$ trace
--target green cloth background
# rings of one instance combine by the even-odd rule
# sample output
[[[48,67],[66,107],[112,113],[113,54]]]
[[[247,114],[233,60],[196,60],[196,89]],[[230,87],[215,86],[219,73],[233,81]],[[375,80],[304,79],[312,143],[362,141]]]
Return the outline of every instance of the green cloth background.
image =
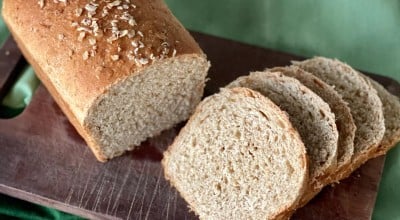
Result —
[[[190,29],[263,47],[276,49],[308,57],[318,55],[338,58],[359,69],[391,77],[400,82],[400,1],[390,0],[338,0],[332,1],[310,0],[249,0],[245,1],[233,0],[228,1],[194,0],[166,0],[172,11],[185,26]],[[400,148],[396,148],[388,154],[376,204],[374,211],[373,219],[400,219],[400,188],[396,186],[400,185]],[[11,216],[27,219],[72,219],[76,217],[55,210],[35,205],[5,196],[0,196],[0,216]],[[31,68],[27,68],[5,99],[1,101],[0,116],[9,117],[18,113],[29,103],[33,90],[38,86],[38,81],[35,77]],[[0,22],[0,37],[1,43],[8,34],[3,24]]]

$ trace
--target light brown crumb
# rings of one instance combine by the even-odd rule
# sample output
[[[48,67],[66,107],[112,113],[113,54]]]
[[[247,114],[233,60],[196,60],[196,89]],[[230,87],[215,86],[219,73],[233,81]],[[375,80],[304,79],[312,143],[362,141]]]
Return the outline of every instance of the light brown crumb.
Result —
[[[174,49],[172,55],[174,57],[175,57],[177,52],[176,49]]]
[[[89,12],[95,12],[97,8],[97,6],[92,3],[87,4],[85,5],[85,9]]]
[[[144,37],[143,33],[141,31],[137,31],[138,35],[142,37]]]
[[[130,18],[128,22],[130,24],[128,25],[135,26],[137,24],[135,20],[136,19]]]
[[[112,42],[118,39],[116,36],[112,36],[108,38],[107,41],[108,43],[112,44]]]
[[[108,15],[108,10],[105,6],[103,9],[102,16],[103,18]]]
[[[85,37],[86,33],[85,35],[85,32],[80,32],[78,37],[78,41],[82,42]]]
[[[129,31],[127,30],[123,30],[119,32],[119,37],[121,38],[127,35],[128,35]]]
[[[38,0],[39,7],[42,9],[43,8],[45,3],[44,0]]]
[[[135,36],[135,30],[130,30],[128,34],[128,38],[131,38]]]
[[[140,59],[135,58],[134,60],[137,66],[141,66],[145,65],[149,63],[149,60],[146,58],[138,58]]]
[[[91,32],[90,31],[88,28],[84,27],[78,27],[77,30],[78,31],[82,32],[81,31],[87,32]]]
[[[139,48],[144,48],[144,43],[141,41],[139,41]]]
[[[139,60],[140,64],[145,65],[150,61],[146,58],[140,58]]]
[[[81,24],[85,25],[86,26],[90,26],[92,21],[92,20],[88,18],[84,18],[81,22]]]
[[[81,16],[81,15],[83,11],[83,9],[82,8],[78,8],[76,9],[75,10],[75,16],[77,17]]]
[[[67,4],[67,0],[53,0],[54,3],[64,3],[65,6]]]
[[[91,26],[93,30],[94,33],[98,33],[99,32],[99,28],[96,20],[93,20]]]
[[[82,56],[83,58],[83,60],[87,60],[89,57],[89,52],[87,51],[85,51]]]
[[[119,59],[119,55],[111,55],[111,59],[114,61],[118,61]]]
[[[10,55],[10,51],[8,50],[6,50],[5,53],[6,56],[9,56]]]
[[[96,39],[92,38],[89,38],[89,42],[91,46],[92,44],[92,46],[96,44]]]
[[[127,56],[129,60],[134,60],[135,58],[135,56],[131,54],[134,52],[130,51],[129,52]]]
[[[107,4],[107,6],[110,10],[112,7],[119,6],[121,2],[119,0],[115,0],[117,1],[114,1],[110,3]]]
[[[65,37],[64,34],[58,34],[58,38],[61,42]]]

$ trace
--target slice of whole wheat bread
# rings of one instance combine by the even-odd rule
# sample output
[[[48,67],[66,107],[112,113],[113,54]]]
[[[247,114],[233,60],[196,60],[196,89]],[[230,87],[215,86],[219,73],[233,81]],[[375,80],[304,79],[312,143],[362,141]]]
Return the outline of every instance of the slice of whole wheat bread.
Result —
[[[342,169],[347,169],[347,166],[351,163],[351,159],[353,155],[354,149],[354,139],[356,128],[349,108],[347,104],[337,92],[330,86],[321,80],[317,77],[295,66],[288,66],[286,67],[277,67],[267,70],[274,72],[280,72],[287,76],[296,78],[298,80],[304,85],[310,89],[324,100],[328,104],[332,111],[335,115],[336,119],[336,125],[338,130],[339,136],[338,143],[337,172],[341,172]],[[337,181],[334,177],[337,175],[333,174],[329,182]]]
[[[376,151],[371,157],[371,158],[383,155],[387,153],[391,148],[395,146],[396,143],[400,141],[400,102],[399,97],[393,95],[389,92],[381,85],[377,82],[370,78],[362,74],[365,79],[369,81],[376,90],[378,95],[382,102],[383,106],[383,111],[385,123],[385,131],[384,136]]]
[[[355,123],[357,128],[355,136],[354,147],[354,153],[351,166],[343,173],[338,176],[339,179],[345,178],[352,172],[368,160],[373,152],[375,152],[383,137],[385,130],[382,103],[371,83],[367,81],[356,71],[346,64],[335,59],[331,59],[320,57],[316,57],[300,62],[293,62],[293,64],[313,74],[335,88],[335,89],[349,105]]]
[[[202,219],[273,219],[294,206],[302,194],[307,185],[308,175],[308,164],[305,147],[298,133],[292,126],[286,114],[282,111],[271,101],[257,92],[244,88],[234,88],[232,89],[222,89],[219,93],[206,98],[198,105],[194,113],[164,155],[162,163],[166,177],[176,188],[187,202],[192,210]]]
[[[350,165],[352,156],[354,151],[354,139],[356,128],[350,110],[347,105],[347,104],[335,90],[317,77],[295,66],[288,66],[284,67],[275,67],[271,69],[267,69],[267,71],[276,72],[280,72],[286,76],[295,78],[323,99],[330,107],[336,118],[336,125],[339,133],[338,146],[337,168],[332,174],[327,176],[328,180],[325,182],[328,184],[339,180],[337,178],[339,173],[343,172]],[[309,189],[305,193],[296,208],[304,207],[320,190]],[[291,216],[294,211],[286,216]]]
[[[356,131],[356,127],[353,120],[353,116],[351,114],[350,109],[347,104],[337,92],[330,86],[315,76],[310,73],[303,70],[295,66],[290,66],[286,67],[277,67],[267,70],[274,72],[280,72],[287,76],[295,78],[301,82],[304,85],[310,89],[327,103],[335,115],[336,119],[336,126],[338,130],[339,134],[338,146],[337,169],[339,171],[346,168],[351,162],[351,157],[353,156],[354,148],[354,136]],[[333,178],[332,181],[336,181]]]
[[[335,117],[328,104],[317,95],[294,78],[285,76],[279,72],[271,72],[266,71],[262,72],[254,72],[247,76],[240,77],[226,86],[229,88],[236,87],[246,87],[258,91],[270,99],[282,109],[289,114],[289,119],[300,134],[305,145],[310,159],[310,191],[318,190],[327,183],[325,177],[332,174],[336,168],[337,156],[338,132],[335,123]]]

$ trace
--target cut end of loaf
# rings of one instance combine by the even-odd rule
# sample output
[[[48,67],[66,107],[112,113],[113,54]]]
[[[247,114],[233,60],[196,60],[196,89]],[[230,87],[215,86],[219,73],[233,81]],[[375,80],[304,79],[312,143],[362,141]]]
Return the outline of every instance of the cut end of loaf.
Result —
[[[157,135],[162,131],[169,128],[182,121],[187,119],[201,99],[205,84],[205,78],[210,65],[204,57],[196,55],[183,55],[178,57],[164,60],[154,64],[111,86],[105,94],[98,98],[93,106],[90,110],[84,122],[84,126],[93,137],[94,143],[90,143],[92,149],[100,161],[103,161],[120,155],[127,151],[131,150],[138,146],[148,138]]]
[[[305,147],[297,133],[290,123],[285,113],[280,110],[277,106],[257,92],[243,88],[234,88],[232,89],[224,89],[219,93],[203,100],[194,114],[164,155],[163,164],[166,177],[177,189],[195,212],[203,219],[271,219],[293,206],[305,189],[308,173]]]

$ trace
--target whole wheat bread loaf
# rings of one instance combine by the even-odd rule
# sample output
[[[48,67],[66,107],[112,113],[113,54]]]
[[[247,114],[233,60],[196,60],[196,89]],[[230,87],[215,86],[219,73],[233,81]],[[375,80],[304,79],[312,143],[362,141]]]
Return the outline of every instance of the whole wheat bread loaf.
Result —
[[[235,88],[231,89],[223,89],[217,94],[212,95],[201,102],[185,126],[165,153],[162,162],[166,177],[176,188],[187,202],[192,210],[202,219],[273,219],[294,205],[303,193],[306,186],[308,173],[306,151],[298,133],[292,126],[286,114],[282,111],[271,101],[257,92],[244,88]]]
[[[295,66],[289,66],[287,67],[277,67],[267,70],[274,72],[280,72],[287,76],[295,78],[323,99],[329,106],[335,115],[336,121],[336,125],[339,134],[338,145],[337,167],[329,182],[338,181],[335,177],[337,172],[340,173],[343,169],[347,169],[351,162],[354,150],[354,138],[356,129],[350,109],[340,95],[330,86],[315,76]]]
[[[289,119],[300,134],[305,145],[310,159],[310,182],[311,190],[318,190],[327,183],[326,178],[334,172],[336,168],[337,158],[338,133],[335,122],[335,117],[328,104],[317,95],[294,78],[286,76],[279,72],[271,72],[266,71],[262,72],[254,72],[247,76],[240,77],[226,86],[229,88],[236,87],[246,87],[258,91],[270,99],[283,110],[289,114]]]
[[[337,60],[320,57],[316,57],[300,62],[293,62],[293,64],[313,74],[335,88],[335,89],[349,105],[355,123],[357,128],[354,143],[354,154],[352,160],[353,161],[349,169],[338,177],[339,179],[344,178],[368,160],[371,154],[376,151],[385,133],[385,128],[382,103],[371,83],[365,80],[359,73],[349,66]]]
[[[162,0],[144,1],[114,1],[4,0],[2,14],[6,23],[24,55],[33,67],[38,76],[77,130],[100,161],[105,161],[133,148],[149,137],[156,135],[179,122],[187,119],[202,97],[205,80],[209,64],[203,52],[191,36],[172,14]]]

